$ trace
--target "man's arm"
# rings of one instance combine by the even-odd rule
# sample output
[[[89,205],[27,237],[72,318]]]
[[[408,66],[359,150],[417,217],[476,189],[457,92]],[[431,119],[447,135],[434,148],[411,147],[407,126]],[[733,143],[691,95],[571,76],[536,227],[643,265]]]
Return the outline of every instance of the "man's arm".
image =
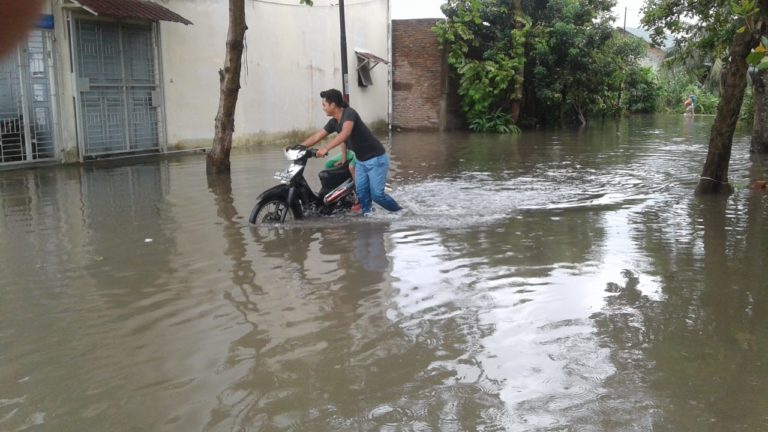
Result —
[[[343,165],[346,163],[347,159],[347,146],[346,141],[341,144],[341,155],[340,164]]]
[[[306,140],[300,144],[307,147],[311,147],[313,146],[329,135],[323,128],[306,139]]]
[[[346,142],[350,135],[354,126],[354,122],[350,120],[343,123],[341,132],[326,146],[322,148],[317,151],[317,157],[323,157],[332,149],[341,144]]]

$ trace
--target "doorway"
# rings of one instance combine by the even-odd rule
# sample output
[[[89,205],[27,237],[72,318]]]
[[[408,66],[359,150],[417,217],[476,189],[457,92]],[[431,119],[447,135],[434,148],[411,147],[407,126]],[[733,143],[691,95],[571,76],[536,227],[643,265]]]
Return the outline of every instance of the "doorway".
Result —
[[[76,44],[78,105],[80,112],[79,119],[81,127],[82,154],[87,157],[118,153],[155,150],[160,149],[159,130],[159,109],[160,103],[154,32],[151,25],[125,24],[79,19],[76,22]]]
[[[0,60],[0,164],[6,164],[51,159],[55,157],[55,141],[53,109],[54,96],[53,92],[52,35],[50,31],[39,29],[31,32],[27,40],[8,56]]]

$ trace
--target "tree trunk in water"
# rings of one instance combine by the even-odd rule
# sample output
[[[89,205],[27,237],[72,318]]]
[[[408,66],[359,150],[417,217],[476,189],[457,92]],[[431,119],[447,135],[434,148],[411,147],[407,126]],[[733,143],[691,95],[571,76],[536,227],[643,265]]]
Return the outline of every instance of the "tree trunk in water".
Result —
[[[753,81],[753,106],[754,112],[753,127],[750,152],[757,153],[768,154],[768,70],[758,71]]]
[[[518,123],[523,96],[524,82],[524,63],[517,72],[515,80],[514,94],[513,94],[512,99],[511,114],[512,122],[517,125]],[[523,30],[526,24],[523,16],[522,5],[522,0],[514,0],[514,27],[518,30]]]
[[[223,70],[219,69],[220,87],[220,95],[219,106],[215,122],[215,133],[211,149],[207,156],[207,173],[224,173],[230,171],[230,155],[234,130],[234,117],[240,86],[240,80],[242,61],[242,55],[244,47],[244,36],[247,29],[245,18],[245,0],[229,0],[229,26],[226,45],[226,52]]]
[[[728,173],[733,137],[742,103],[746,86],[747,63],[746,58],[758,40],[753,33],[745,31],[735,35],[729,50],[730,61],[726,66],[724,91],[719,102],[715,119],[710,132],[708,153],[696,191],[697,194],[731,193],[732,188],[728,181]]]
[[[586,118],[585,118],[583,110],[580,105],[574,104],[574,108],[576,112],[581,127],[587,126],[586,125]]]

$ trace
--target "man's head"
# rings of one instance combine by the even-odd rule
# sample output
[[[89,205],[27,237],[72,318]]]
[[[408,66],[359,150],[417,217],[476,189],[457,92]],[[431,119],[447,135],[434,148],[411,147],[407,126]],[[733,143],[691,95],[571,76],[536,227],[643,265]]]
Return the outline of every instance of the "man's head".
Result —
[[[345,108],[348,106],[344,101],[342,94],[339,90],[335,89],[331,89],[320,92],[320,95],[323,100],[322,103],[324,112],[329,116],[333,116],[338,110]]]

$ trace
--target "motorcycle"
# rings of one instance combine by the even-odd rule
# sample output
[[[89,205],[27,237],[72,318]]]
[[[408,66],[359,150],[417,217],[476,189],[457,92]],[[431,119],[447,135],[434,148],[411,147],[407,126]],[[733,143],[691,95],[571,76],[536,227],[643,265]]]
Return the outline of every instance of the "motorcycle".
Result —
[[[279,184],[263,192],[258,198],[249,218],[250,224],[269,223],[283,223],[290,220],[301,219],[307,214],[313,212],[322,215],[330,215],[350,210],[356,201],[354,190],[354,183],[349,168],[349,160],[340,166],[324,170],[319,173],[321,188],[318,193],[313,192],[303,175],[308,160],[317,157],[317,150],[300,145],[295,145],[284,148],[284,155],[291,163],[286,170],[275,174],[274,178],[281,180]]]

